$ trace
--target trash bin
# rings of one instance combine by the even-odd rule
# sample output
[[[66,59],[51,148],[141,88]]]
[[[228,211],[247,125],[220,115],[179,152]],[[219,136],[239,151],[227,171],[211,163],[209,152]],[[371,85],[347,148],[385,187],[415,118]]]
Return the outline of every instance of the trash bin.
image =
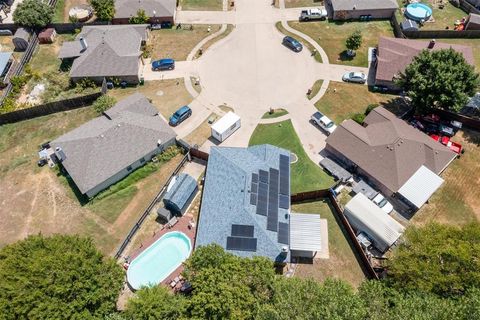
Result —
[[[140,86],[141,85],[144,85],[144,79],[142,76],[139,81]]]

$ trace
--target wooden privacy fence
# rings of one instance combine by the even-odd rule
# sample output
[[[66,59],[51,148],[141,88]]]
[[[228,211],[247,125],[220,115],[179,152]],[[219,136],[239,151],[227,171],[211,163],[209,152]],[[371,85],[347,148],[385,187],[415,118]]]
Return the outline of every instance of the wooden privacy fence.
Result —
[[[95,93],[84,96],[53,102],[24,109],[18,110],[4,114],[0,114],[0,125],[3,124],[12,123],[58,112],[71,110],[83,107],[88,106],[92,103],[99,97],[103,94],[100,92]]]
[[[208,161],[209,155],[208,153],[204,152],[194,148],[191,148],[190,151],[190,155],[193,157],[197,158],[201,160]]]
[[[165,183],[157,194],[144,211],[140,217],[131,229],[127,236],[118,249],[114,257],[115,259],[119,259],[130,242],[145,220],[149,215],[153,209],[156,204],[162,200],[167,188],[171,181],[173,177],[177,175],[181,169],[188,160],[188,156],[186,154],[181,161],[177,166],[168,179],[166,183]]]
[[[448,111],[439,109],[436,109],[431,111],[439,115],[442,119],[459,121],[465,126],[477,131],[480,131],[480,119],[471,118],[457,113],[455,113]]]
[[[330,189],[325,189],[321,190],[317,190],[308,192],[299,193],[291,195],[291,204],[298,203],[304,201],[313,201],[328,198],[334,208],[333,212],[335,216],[341,223],[344,227],[358,257],[360,258],[363,269],[369,279],[379,279],[377,274],[371,265],[369,260],[357,239],[354,231],[343,213],[343,211],[340,206],[336,199],[333,195]]]

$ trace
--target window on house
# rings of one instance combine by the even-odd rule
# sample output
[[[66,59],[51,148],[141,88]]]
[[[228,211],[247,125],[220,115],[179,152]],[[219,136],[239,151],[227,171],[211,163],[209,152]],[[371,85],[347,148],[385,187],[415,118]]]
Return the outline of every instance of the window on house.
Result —
[[[236,123],[230,127],[230,130],[232,130],[236,128]]]

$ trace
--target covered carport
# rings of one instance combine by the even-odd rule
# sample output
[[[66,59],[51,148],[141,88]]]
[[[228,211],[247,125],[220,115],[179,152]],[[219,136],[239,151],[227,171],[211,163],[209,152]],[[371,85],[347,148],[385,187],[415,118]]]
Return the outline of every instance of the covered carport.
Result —
[[[399,190],[398,193],[400,195],[402,200],[407,200],[408,203],[413,205],[417,208],[422,207],[439,187],[443,184],[444,180],[436,174],[424,166],[421,166],[405,183]]]

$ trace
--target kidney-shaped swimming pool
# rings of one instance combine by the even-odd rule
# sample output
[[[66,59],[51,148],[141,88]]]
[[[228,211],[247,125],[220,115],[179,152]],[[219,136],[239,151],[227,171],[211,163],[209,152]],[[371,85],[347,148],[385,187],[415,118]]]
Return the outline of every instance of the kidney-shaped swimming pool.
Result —
[[[183,232],[174,231],[166,234],[152,244],[141,253],[131,262],[127,271],[127,276],[128,282],[133,289],[137,290],[144,286],[157,285],[165,279],[189,257],[192,248],[190,239]]]

